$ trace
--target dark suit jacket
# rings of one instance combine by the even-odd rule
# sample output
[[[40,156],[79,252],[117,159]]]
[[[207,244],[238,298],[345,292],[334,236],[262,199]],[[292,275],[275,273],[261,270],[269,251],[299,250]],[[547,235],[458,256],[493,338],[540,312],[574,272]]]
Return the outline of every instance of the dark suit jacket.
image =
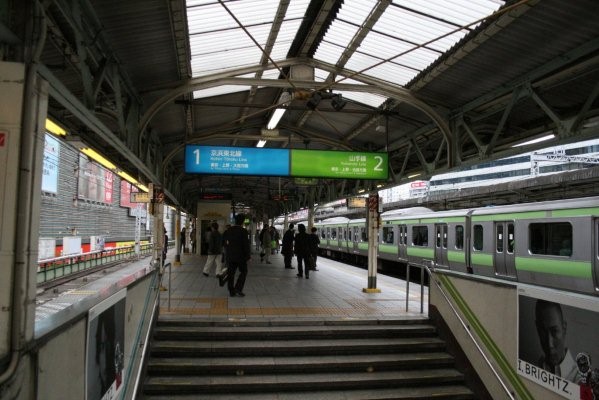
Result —
[[[227,261],[232,262],[245,262],[251,258],[250,242],[247,230],[241,226],[235,225],[228,229],[223,236],[223,244],[225,244]]]

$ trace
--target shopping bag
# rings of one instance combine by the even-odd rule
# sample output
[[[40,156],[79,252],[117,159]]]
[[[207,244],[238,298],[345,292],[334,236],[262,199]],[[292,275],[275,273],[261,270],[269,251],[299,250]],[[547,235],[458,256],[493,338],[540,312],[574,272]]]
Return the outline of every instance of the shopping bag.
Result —
[[[221,274],[219,277],[219,284],[222,288],[224,286],[228,279],[228,269],[225,269]]]

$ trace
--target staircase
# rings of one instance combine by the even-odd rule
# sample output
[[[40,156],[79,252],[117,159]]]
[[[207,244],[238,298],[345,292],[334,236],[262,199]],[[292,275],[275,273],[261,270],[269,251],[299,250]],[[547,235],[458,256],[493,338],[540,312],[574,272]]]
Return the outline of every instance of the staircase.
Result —
[[[435,327],[425,320],[297,321],[261,321],[233,322],[197,321],[186,319],[168,321],[161,319],[156,326],[141,399],[150,400],[181,399],[258,399],[263,400],[286,399],[474,399],[476,395],[464,384],[464,376],[454,368],[454,359],[445,350],[445,343],[438,338]]]

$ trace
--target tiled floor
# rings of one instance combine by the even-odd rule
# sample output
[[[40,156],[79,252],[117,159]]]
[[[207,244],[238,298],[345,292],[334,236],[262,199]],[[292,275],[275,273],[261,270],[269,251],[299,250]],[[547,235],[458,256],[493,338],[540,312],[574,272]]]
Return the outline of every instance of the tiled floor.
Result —
[[[254,318],[308,319],[359,319],[366,318],[389,319],[423,317],[428,313],[428,290],[424,290],[424,314],[420,314],[420,285],[410,284],[409,308],[406,312],[406,285],[404,281],[377,274],[377,287],[381,293],[366,293],[362,290],[368,286],[367,270],[358,268],[320,257],[318,261],[318,271],[311,272],[309,280],[296,278],[297,269],[284,269],[282,255],[278,254],[271,257],[272,264],[261,263],[258,255],[254,254],[249,264],[249,271],[244,290],[246,297],[230,297],[226,287],[220,287],[214,273],[207,277],[202,274],[206,256],[183,254],[180,266],[174,265],[164,273],[163,285],[171,290],[161,292],[161,316],[184,316],[214,319],[235,319],[246,320]],[[294,257],[293,266],[298,266]]]

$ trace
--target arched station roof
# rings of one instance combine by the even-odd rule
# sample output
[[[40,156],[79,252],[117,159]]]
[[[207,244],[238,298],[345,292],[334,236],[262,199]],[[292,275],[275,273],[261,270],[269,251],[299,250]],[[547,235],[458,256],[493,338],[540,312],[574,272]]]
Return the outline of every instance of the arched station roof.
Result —
[[[14,2],[2,20],[0,32],[5,60],[34,63],[40,76],[49,82],[48,115],[68,130],[67,140],[94,148],[141,182],[163,185],[171,202],[189,210],[202,193],[229,192],[234,202],[271,215],[373,189],[423,178],[445,171],[546,146],[597,137],[599,78],[599,3],[595,0],[526,0],[516,1],[480,0],[108,0]],[[322,150],[379,151],[388,152],[390,175],[387,181],[320,179],[315,186],[304,186],[291,178],[186,174],[184,166],[185,144],[254,147],[260,139],[267,139],[265,147]],[[275,131],[264,131],[275,109],[283,105],[286,109]],[[552,141],[517,148],[513,145],[553,133]],[[286,193],[287,200],[272,200],[272,193]],[[315,106],[315,92],[323,99]]]

